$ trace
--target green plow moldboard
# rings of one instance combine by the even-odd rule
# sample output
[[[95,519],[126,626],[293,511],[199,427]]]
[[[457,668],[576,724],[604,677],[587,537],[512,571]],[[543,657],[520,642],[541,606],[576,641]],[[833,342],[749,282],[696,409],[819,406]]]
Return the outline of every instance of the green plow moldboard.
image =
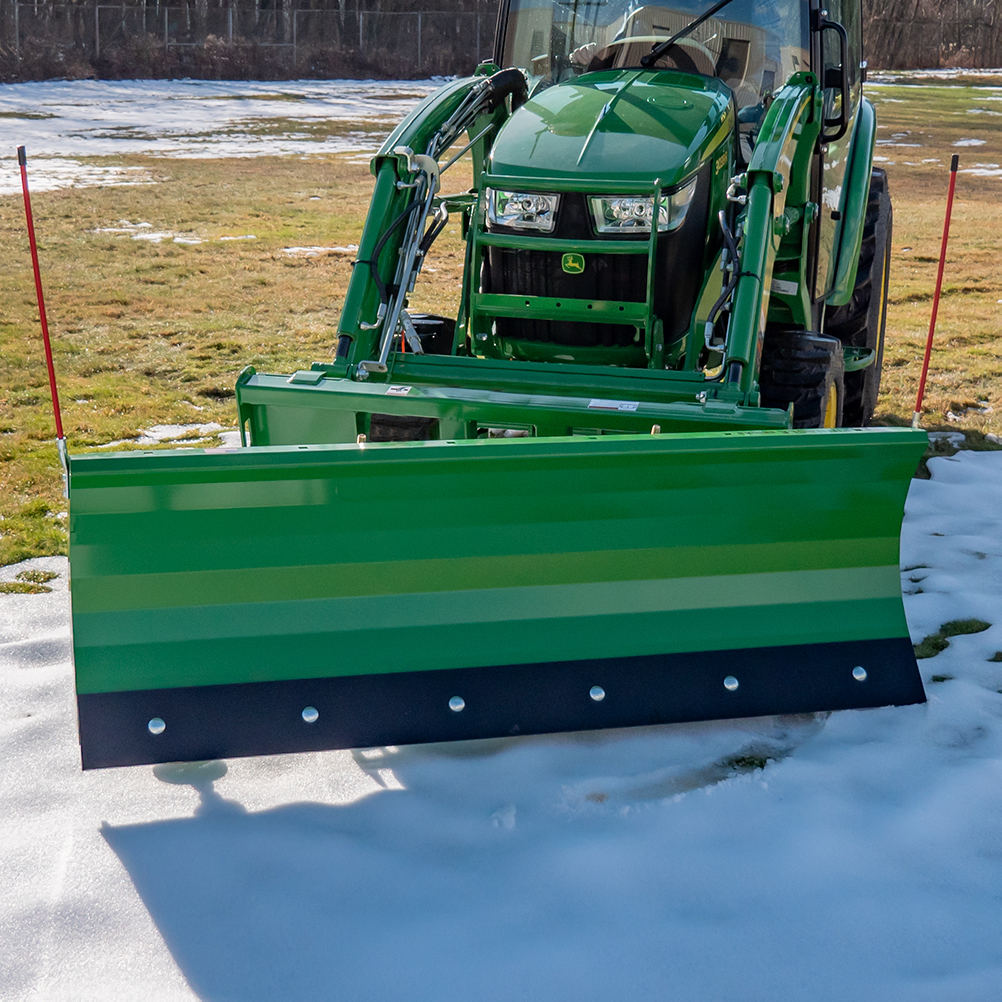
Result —
[[[898,569],[899,535],[907,486],[925,445],[925,434],[901,428],[536,438],[137,452],[73,456],[70,468],[73,641],[84,768],[909,703],[925,699],[904,620]]]

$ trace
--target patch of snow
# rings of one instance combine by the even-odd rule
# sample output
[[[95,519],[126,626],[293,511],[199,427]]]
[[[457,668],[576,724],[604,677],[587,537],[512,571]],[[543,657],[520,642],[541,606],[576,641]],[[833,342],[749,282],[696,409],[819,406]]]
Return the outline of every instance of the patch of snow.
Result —
[[[970,138],[956,141],[951,145],[955,147],[975,147],[985,145],[987,141],[982,139],[971,139]]]
[[[27,166],[30,192],[35,193],[78,187],[89,187],[134,186],[156,183],[145,169],[140,167],[95,165],[72,159],[58,159],[51,157],[30,157]],[[21,194],[22,184],[16,160],[12,160],[0,167],[0,196]],[[13,85],[1,85],[0,90],[0,108],[3,104],[2,98],[4,87]]]
[[[146,445],[179,441],[185,436],[197,431],[199,435],[204,437],[222,430],[222,426],[214,422],[204,424],[164,425],[155,425],[148,429],[143,430],[136,440],[139,445]]]
[[[214,422],[200,424],[159,424],[141,431],[138,438],[112,441],[97,448],[107,449],[126,444],[145,446],[163,444],[193,445],[217,437],[215,433],[222,431],[222,425]],[[198,438],[192,437],[192,432],[197,432]]]
[[[189,234],[176,234],[172,231],[154,231],[151,224],[146,222],[132,223],[128,220],[119,220],[118,225],[109,227],[100,227],[87,231],[94,234],[119,236],[130,235],[133,240],[161,243],[165,240],[172,240],[174,244],[195,245],[203,243],[203,239]]]
[[[283,253],[295,257],[314,257],[322,254],[327,255],[352,255],[358,251],[358,245],[350,244],[346,246],[329,246],[289,247],[283,248]]]
[[[956,409],[958,411],[948,410],[946,418],[950,421],[959,421],[970,415],[978,416],[992,413],[994,408],[986,401],[980,401],[973,405]]]
[[[966,442],[966,435],[962,432],[940,431],[934,431],[928,433],[929,440],[934,443],[944,442],[952,446],[959,448]]]
[[[228,431],[220,431],[217,435],[225,448],[237,448],[241,447],[240,430],[230,430]]]
[[[0,86],[0,112],[11,148],[22,143],[27,147],[32,183],[42,157],[115,156],[129,154],[174,157],[236,157],[277,155],[310,155],[375,150],[385,133],[444,80],[413,81],[312,80],[268,82],[179,80],[171,81],[50,81]],[[358,123],[351,131],[342,131],[344,122]],[[337,128],[323,128],[329,123],[339,123]]]
[[[222,242],[233,241],[253,241],[258,239],[256,235],[242,235],[238,236],[223,236],[218,239]]]
[[[155,231],[151,230],[137,233],[132,236],[132,240],[143,241],[147,241],[153,243],[160,243],[165,240],[173,239],[174,235],[172,231]]]
[[[908,79],[942,80],[946,81],[963,83],[966,78],[1002,77],[1002,68],[992,68],[974,69],[968,68],[937,68],[926,69],[870,72],[867,82],[885,86],[897,82],[903,78]]]

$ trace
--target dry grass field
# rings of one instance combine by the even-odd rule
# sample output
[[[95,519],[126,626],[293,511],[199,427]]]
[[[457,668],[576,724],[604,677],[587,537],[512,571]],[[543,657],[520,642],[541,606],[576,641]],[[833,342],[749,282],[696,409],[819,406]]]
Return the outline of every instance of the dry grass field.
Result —
[[[290,371],[331,356],[338,314],[350,273],[351,251],[328,250],[311,257],[286,252],[289,247],[345,247],[358,241],[372,179],[358,155],[237,159],[94,158],[94,165],[134,166],[147,183],[129,187],[88,187],[36,194],[33,202],[67,436],[72,452],[133,439],[154,424],[235,424],[232,386],[246,363],[267,371]],[[951,154],[959,151],[965,173],[959,175],[949,258],[925,410],[927,428],[965,431],[972,447],[994,447],[985,434],[1002,432],[1002,336],[1002,281],[996,251],[1002,226],[1002,129],[1002,89],[899,83],[869,89],[878,106],[882,163],[888,168],[896,213],[885,369],[878,421],[907,423],[912,412],[929,317]],[[21,198],[11,194],[0,201],[0,565],[65,550],[65,517]],[[460,239],[451,227],[426,271],[417,305],[441,313],[455,308],[462,260]],[[459,191],[470,184],[460,165],[446,177],[446,188]],[[171,233],[160,243],[142,238],[152,233]]]

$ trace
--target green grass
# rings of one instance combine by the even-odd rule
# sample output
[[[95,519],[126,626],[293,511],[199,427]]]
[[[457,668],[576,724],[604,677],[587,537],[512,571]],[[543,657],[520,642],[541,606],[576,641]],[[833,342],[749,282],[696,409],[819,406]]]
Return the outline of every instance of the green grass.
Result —
[[[152,184],[72,189],[35,195],[33,203],[68,444],[75,452],[134,437],[152,424],[236,423],[232,394],[236,374],[249,363],[264,371],[290,371],[332,357],[337,320],[351,271],[351,254],[293,258],[283,253],[284,246],[342,246],[358,242],[373,179],[356,155],[216,160],[188,160],[141,157],[93,158],[93,165],[139,167]],[[992,116],[967,113],[970,107],[1002,108],[969,85],[874,88],[868,92],[878,105],[881,140],[904,132],[922,148],[882,147],[877,152],[895,162],[887,167],[896,211],[885,370],[876,419],[891,425],[910,421],[929,319],[951,152],[961,152],[963,167],[979,162],[1002,163],[1002,133]],[[65,515],[21,197],[0,197],[0,452],[0,564],[66,551]],[[1002,432],[1002,337],[1002,282],[997,265],[997,235],[1002,229],[1002,179],[961,174],[936,344],[926,399],[925,427],[967,432],[969,447],[998,448],[984,436]],[[455,225],[438,242],[414,298],[415,309],[455,315],[464,253]],[[153,244],[95,230],[117,227],[120,219],[202,239],[199,245]],[[460,165],[445,177],[448,190],[463,190],[471,182]],[[295,123],[295,129],[343,131],[356,123]],[[984,138],[986,145],[973,149],[951,147],[960,138]],[[219,237],[247,235],[257,240],[220,242]],[[932,454],[950,454],[954,447],[939,442]]]
[[[918,644],[914,645],[916,659],[927,659],[936,656],[949,646],[949,638],[957,636],[974,634],[982,632],[990,628],[991,624],[977,619],[956,620],[943,624],[937,633],[927,636]],[[932,681],[946,681],[950,676],[938,678],[934,676]]]
[[[745,773],[764,769],[773,759],[767,755],[753,754],[748,754],[732,756],[720,762],[721,767],[735,773]]]
[[[35,594],[52,592],[51,588],[46,583],[59,577],[58,573],[49,571],[37,570],[27,570],[17,574],[14,581],[8,582],[0,582],[0,594]]]

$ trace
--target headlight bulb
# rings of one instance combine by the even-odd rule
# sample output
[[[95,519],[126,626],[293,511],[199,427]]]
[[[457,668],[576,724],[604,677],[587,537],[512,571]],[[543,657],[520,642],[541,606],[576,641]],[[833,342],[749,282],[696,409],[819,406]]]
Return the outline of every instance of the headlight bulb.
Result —
[[[551,233],[555,224],[556,211],[559,204],[559,195],[522,192],[509,192],[489,189],[487,194],[488,198],[488,217],[492,224],[523,230],[532,230]]]
[[[650,233],[654,211],[654,199],[650,197],[620,196],[594,196],[589,199],[596,230],[599,234],[614,233]],[[695,176],[673,193],[660,196],[658,200],[658,232],[666,232],[678,229],[684,221],[693,198],[697,179]]]

